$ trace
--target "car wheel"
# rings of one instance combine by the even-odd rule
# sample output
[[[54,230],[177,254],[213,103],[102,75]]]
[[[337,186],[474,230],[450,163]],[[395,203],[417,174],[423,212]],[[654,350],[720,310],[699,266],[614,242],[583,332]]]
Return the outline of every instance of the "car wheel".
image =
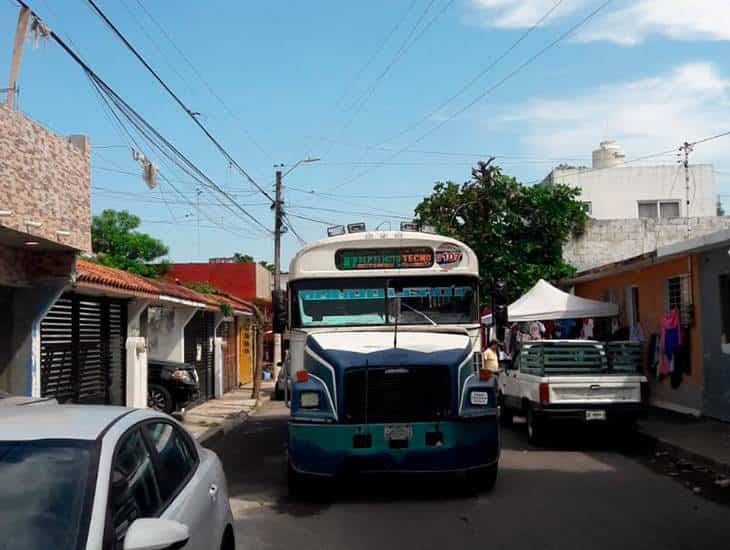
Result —
[[[528,407],[527,412],[527,425],[528,441],[533,444],[540,445],[544,438],[545,422],[536,415],[532,407]]]
[[[503,394],[500,393],[499,395],[500,419],[501,424],[505,427],[509,427],[513,425],[514,416],[513,411],[508,408],[505,403]]]
[[[282,401],[284,398],[284,394],[283,390],[282,390],[277,387],[276,386],[274,393],[274,400],[277,401]]]
[[[174,409],[174,403],[170,392],[165,388],[156,384],[148,385],[148,405],[150,408],[170,414]]]

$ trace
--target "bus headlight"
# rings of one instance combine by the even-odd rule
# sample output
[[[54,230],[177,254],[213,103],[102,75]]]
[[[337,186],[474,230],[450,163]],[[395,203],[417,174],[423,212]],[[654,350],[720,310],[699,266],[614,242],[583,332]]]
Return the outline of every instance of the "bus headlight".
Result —
[[[315,391],[305,391],[300,393],[300,407],[304,409],[318,409],[320,405],[320,393]]]

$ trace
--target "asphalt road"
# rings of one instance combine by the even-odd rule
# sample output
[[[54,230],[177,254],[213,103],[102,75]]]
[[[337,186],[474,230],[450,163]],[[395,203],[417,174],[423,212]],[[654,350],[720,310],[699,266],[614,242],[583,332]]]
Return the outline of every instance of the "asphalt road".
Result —
[[[452,477],[370,478],[339,484],[318,502],[291,501],[287,496],[285,458],[287,409],[280,403],[271,402],[256,416],[224,436],[208,443],[221,457],[228,477],[238,549],[321,549],[416,550],[461,548],[560,549],[724,549],[730,548],[730,507],[693,493],[692,488],[650,466],[654,459],[632,447],[625,437],[569,429],[552,448],[536,448],[527,444],[523,425],[504,431],[500,472],[496,488],[490,493],[477,496],[465,495],[461,481]]]

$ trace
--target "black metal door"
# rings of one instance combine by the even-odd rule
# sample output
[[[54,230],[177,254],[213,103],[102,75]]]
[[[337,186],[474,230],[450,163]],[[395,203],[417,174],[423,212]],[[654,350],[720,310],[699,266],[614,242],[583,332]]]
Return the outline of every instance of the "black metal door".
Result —
[[[126,377],[126,358],[125,347],[127,322],[125,301],[68,293],[59,298],[41,322],[41,394],[45,397],[54,397],[60,402],[108,404],[123,405],[125,401]]]
[[[214,398],[214,316],[213,312],[198,311],[186,326],[184,331],[185,347],[185,362],[194,365],[199,376],[200,394],[201,401]]]

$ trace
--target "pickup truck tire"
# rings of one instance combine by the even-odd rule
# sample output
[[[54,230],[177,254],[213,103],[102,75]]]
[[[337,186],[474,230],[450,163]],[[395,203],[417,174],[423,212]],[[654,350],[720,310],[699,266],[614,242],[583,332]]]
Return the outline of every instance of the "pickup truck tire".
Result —
[[[513,425],[514,415],[513,411],[508,408],[505,403],[504,396],[501,392],[499,395],[498,402],[500,409],[500,423],[505,427],[510,427]]]
[[[528,405],[526,414],[527,420],[527,426],[528,440],[531,444],[540,445],[544,440],[546,424],[544,419],[540,419],[534,412],[532,407]]]

